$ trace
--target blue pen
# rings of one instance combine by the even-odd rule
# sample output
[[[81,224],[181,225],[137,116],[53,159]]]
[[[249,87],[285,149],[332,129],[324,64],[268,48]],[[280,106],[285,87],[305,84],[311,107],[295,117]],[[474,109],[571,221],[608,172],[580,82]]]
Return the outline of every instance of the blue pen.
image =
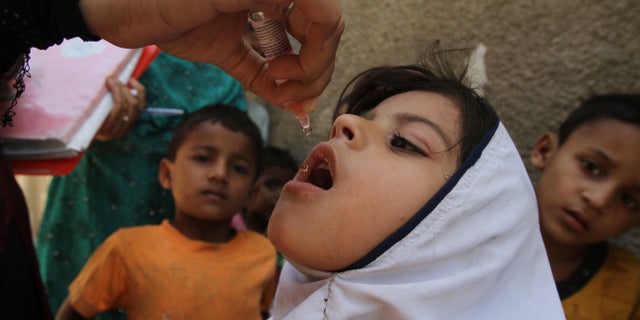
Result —
[[[171,108],[144,108],[140,110],[141,113],[145,113],[153,115],[175,116],[179,116],[184,114],[184,110],[183,109]]]

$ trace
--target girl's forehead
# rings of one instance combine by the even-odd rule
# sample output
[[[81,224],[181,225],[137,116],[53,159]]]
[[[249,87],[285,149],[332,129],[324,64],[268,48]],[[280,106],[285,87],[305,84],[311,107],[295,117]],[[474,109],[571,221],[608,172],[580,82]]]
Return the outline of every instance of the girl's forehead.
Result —
[[[460,122],[461,116],[461,110],[453,100],[446,96],[437,93],[421,91],[411,91],[392,96],[386,99],[369,112],[364,115],[365,118],[372,120],[378,118],[405,118],[409,115],[413,115],[416,118],[422,118],[439,126],[449,137],[453,141],[458,141],[461,134]]]
[[[409,112],[420,113],[443,112],[458,115],[460,111],[457,105],[448,97],[438,93],[422,91],[410,91],[392,96],[384,100],[372,110],[372,112],[379,113]]]

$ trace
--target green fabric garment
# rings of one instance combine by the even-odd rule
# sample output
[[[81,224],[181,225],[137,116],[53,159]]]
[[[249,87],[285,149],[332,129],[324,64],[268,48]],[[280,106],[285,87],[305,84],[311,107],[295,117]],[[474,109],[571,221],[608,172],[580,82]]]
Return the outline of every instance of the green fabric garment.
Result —
[[[79,272],[90,255],[109,234],[122,227],[161,223],[162,219],[172,217],[174,209],[171,193],[161,188],[157,177],[159,162],[164,155],[172,134],[172,129],[180,122],[181,116],[169,116],[141,114],[133,129],[124,138],[107,141],[94,141],[73,172],[66,176],[54,177],[49,190],[47,202],[36,242],[36,248],[42,274],[52,308],[55,313],[67,295],[67,287]],[[147,107],[179,108],[189,112],[208,104],[225,103],[246,110],[245,94],[240,84],[215,66],[190,62],[161,53],[140,78],[147,90]],[[121,312],[111,312],[101,318],[123,318]]]

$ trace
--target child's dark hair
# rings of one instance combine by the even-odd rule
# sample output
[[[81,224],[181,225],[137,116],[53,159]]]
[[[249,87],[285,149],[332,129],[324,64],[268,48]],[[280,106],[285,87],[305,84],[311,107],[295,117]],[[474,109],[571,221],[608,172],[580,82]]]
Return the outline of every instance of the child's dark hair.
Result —
[[[585,124],[605,119],[614,119],[623,122],[640,126],[640,94],[607,94],[605,95],[597,95],[592,97],[585,101],[567,117],[561,125],[558,131],[559,144],[562,145],[577,128]]]
[[[262,140],[260,132],[256,125],[245,112],[232,106],[221,104],[208,105],[186,115],[179,125],[173,130],[173,136],[168,148],[167,157],[170,161],[174,161],[178,150],[189,133],[197,126],[202,123],[207,122],[214,124],[218,123],[230,130],[234,132],[240,132],[247,136],[253,143],[256,157],[257,170],[256,177],[257,177],[261,161]]]
[[[361,115],[373,109],[384,100],[395,95],[411,91],[421,91],[437,93],[452,99],[461,109],[461,120],[462,138],[459,142],[461,150],[460,163],[464,161],[488,131],[494,127],[499,120],[495,111],[486,99],[482,97],[468,85],[465,79],[468,69],[468,56],[469,50],[464,49],[454,50],[443,50],[438,48],[437,41],[428,52],[424,55],[419,64],[413,65],[375,67],[364,72],[355,77],[345,88],[341,96],[340,102],[347,91],[349,93],[347,113]],[[456,72],[448,57],[454,53],[464,53],[467,58],[460,71]]]
[[[266,146],[263,151],[262,156],[262,161],[261,166],[263,169],[268,167],[289,168],[295,172],[299,169],[297,163],[289,151],[273,146]]]

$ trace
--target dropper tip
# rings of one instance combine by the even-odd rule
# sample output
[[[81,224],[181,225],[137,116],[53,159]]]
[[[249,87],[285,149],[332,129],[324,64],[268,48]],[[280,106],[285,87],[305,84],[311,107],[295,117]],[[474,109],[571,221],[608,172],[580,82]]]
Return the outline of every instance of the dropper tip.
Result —
[[[312,131],[312,130],[311,126],[307,126],[305,127],[303,126],[302,130],[303,134],[307,136],[311,135]]]
[[[312,128],[310,122],[309,115],[303,115],[305,116],[297,117],[297,118],[302,127],[302,131],[304,135],[308,136],[311,135],[312,131]]]

